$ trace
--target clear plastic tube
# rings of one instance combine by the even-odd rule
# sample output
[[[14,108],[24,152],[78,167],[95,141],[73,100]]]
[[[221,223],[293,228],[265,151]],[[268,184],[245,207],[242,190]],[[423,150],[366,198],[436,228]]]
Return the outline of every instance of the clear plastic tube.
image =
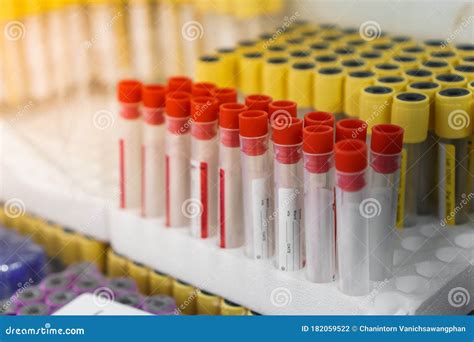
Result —
[[[128,15],[130,23],[129,27],[131,48],[133,66],[135,75],[143,81],[152,81],[156,79],[155,74],[156,74],[154,64],[155,59],[152,47],[151,14],[151,6],[148,2],[136,1],[131,1],[128,7]]]

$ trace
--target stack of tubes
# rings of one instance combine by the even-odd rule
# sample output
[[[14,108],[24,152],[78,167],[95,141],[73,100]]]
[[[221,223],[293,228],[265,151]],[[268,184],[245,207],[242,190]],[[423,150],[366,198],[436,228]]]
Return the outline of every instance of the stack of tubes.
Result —
[[[193,75],[196,57],[221,45],[233,45],[241,39],[246,39],[269,28],[269,16],[278,15],[282,8],[282,0],[222,0],[216,1],[196,0],[2,0],[0,15],[0,51],[2,58],[0,65],[0,106],[14,107],[27,103],[38,104],[75,94],[82,94],[86,91],[112,89],[118,80],[125,77],[136,77],[148,82],[156,82],[174,74]]]

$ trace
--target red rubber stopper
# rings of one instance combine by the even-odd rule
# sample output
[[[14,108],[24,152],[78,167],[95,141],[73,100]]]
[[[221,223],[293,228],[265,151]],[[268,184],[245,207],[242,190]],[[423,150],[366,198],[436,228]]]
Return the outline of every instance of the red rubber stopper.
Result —
[[[335,121],[334,116],[332,113],[320,111],[316,111],[314,112],[310,112],[304,115],[304,125],[305,127],[315,125],[324,125],[332,127],[334,127],[334,123]]]
[[[275,119],[272,125],[272,139],[275,144],[282,145],[297,145],[302,143],[303,137],[303,122],[301,119],[293,117],[280,116]]]
[[[239,114],[239,125],[240,135],[244,137],[252,138],[265,136],[268,132],[268,115],[266,112],[259,110],[247,110]]]
[[[141,101],[142,97],[142,85],[140,81],[134,80],[123,80],[118,83],[117,89],[117,93],[118,101],[124,103],[137,103]]]
[[[252,95],[248,95],[245,99],[245,103],[249,109],[250,110],[261,110],[267,112],[268,112],[269,106],[269,105],[272,101],[272,97],[265,95],[256,94]]]
[[[212,92],[216,87],[217,86],[212,83],[206,82],[201,82],[197,83],[192,84],[192,90],[191,92],[193,96],[212,96]]]
[[[368,165],[367,154],[367,147],[366,143],[359,140],[350,139],[352,140],[347,139],[336,143],[335,148],[335,162],[336,170],[343,174],[336,174],[336,181],[338,186],[345,191],[353,192],[361,190],[365,185],[364,171]]]
[[[334,131],[333,127],[325,125],[311,125],[313,126],[308,126],[303,129],[303,151],[311,156],[305,156],[305,167],[309,172],[316,173],[323,173],[328,172],[331,166],[331,158],[334,147]]]
[[[192,80],[189,78],[185,76],[176,76],[168,79],[167,87],[167,91],[170,92],[180,91],[184,92],[191,93],[192,89]]]
[[[167,94],[166,99],[166,113],[170,116],[180,118],[185,118],[190,116],[190,108],[191,94],[184,92],[172,92]]]
[[[365,121],[357,119],[342,119],[336,123],[336,142],[338,142],[347,139],[355,139],[364,142],[366,141],[367,129],[367,125]]]
[[[297,103],[293,101],[281,100],[277,100],[279,101],[274,101],[269,104],[268,108],[268,112],[270,120],[271,123],[276,118],[273,116],[283,115],[287,116],[296,117],[297,115]]]
[[[144,107],[153,108],[161,108],[165,107],[166,93],[166,88],[164,85],[156,84],[150,84],[142,86],[142,100]]]
[[[219,104],[232,103],[238,102],[237,101],[237,91],[233,88],[216,88],[211,91],[211,96],[213,96],[218,100]]]
[[[198,97],[192,98],[191,103],[191,116],[193,121],[203,123],[213,122],[217,120],[218,116],[218,103],[216,99],[212,97],[208,96],[209,97]]]
[[[401,153],[403,146],[403,136],[404,132],[403,128],[397,125],[389,124],[380,124],[374,126],[372,129],[371,144],[372,157],[371,158],[371,165],[375,171],[385,174],[389,174],[394,172],[400,168],[400,161],[399,154]]]
[[[236,103],[226,103],[220,105],[219,114],[219,123],[220,127],[227,129],[239,129],[239,114],[249,109],[244,104]]]

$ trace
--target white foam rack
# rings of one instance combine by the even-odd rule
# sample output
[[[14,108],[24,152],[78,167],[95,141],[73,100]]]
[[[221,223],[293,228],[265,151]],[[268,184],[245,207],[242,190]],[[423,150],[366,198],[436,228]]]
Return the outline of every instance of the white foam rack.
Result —
[[[199,240],[191,237],[186,229],[165,228],[162,220],[142,219],[137,211],[117,209],[115,200],[117,154],[114,133],[115,113],[114,99],[110,97],[91,96],[69,100],[63,104],[23,108],[1,118],[0,161],[0,199],[4,202],[18,202],[31,212],[98,239],[108,241],[117,252],[148,266],[264,314],[330,315],[371,314],[405,315],[418,314],[465,314],[474,309],[474,223],[452,228],[441,227],[435,218],[421,218],[418,227],[397,232],[394,277],[384,282],[376,283],[372,292],[368,296],[356,297],[347,296],[338,291],[336,283],[315,284],[306,280],[303,271],[287,273],[276,270],[270,261],[256,261],[246,258],[241,249],[223,250],[217,247],[216,239]]]

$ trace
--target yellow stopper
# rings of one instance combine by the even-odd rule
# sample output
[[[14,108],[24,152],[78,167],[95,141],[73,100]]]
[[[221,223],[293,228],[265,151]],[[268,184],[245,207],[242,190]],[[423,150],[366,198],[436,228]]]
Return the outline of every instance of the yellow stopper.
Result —
[[[251,52],[243,54],[240,58],[239,65],[239,84],[241,92],[246,95],[251,94],[261,93],[262,89],[262,80],[263,58],[262,54],[258,52]]]
[[[49,10],[56,10],[60,9],[64,7],[66,3],[64,0],[48,0],[47,3],[46,8]]]
[[[221,298],[219,296],[200,290],[197,293],[196,303],[197,309],[197,315],[219,315],[220,313]]]
[[[420,60],[415,56],[401,55],[397,55],[393,57],[392,57],[390,61],[390,63],[394,63],[400,65],[403,71],[404,70],[415,69],[419,67],[420,65]]]
[[[100,271],[103,271],[105,268],[107,244],[103,242],[87,237],[83,236],[79,236],[78,240],[79,250],[79,260],[89,262],[95,264]]]
[[[231,48],[222,48],[217,50],[218,55],[222,63],[222,67],[221,68],[222,72],[220,77],[218,77],[222,85],[218,85],[221,87],[232,87],[232,88],[236,87],[237,81],[237,68],[238,58],[235,49]]]
[[[80,260],[79,240],[79,235],[72,231],[68,230],[61,229],[61,227],[56,225],[52,226],[53,230],[51,230],[52,234],[57,234],[59,241],[59,249],[53,252],[57,255],[59,252],[59,257],[62,263],[66,265],[70,265],[75,263]],[[54,248],[52,245],[47,248]]]
[[[206,55],[200,57],[196,63],[195,74],[195,82],[208,82],[216,84],[220,87],[224,87],[226,80],[223,79],[229,74],[226,74],[225,66],[222,59],[216,55]]]
[[[435,122],[435,132],[439,137],[449,139],[459,139],[467,137],[471,134],[472,122],[472,110],[471,105],[473,93],[468,89],[460,88],[448,88],[437,92],[436,97]]]
[[[400,64],[391,62],[391,63],[386,62],[388,63],[380,63],[373,66],[372,70],[378,77],[389,76],[394,76],[401,75],[402,71]]]
[[[288,66],[288,59],[280,57],[275,57],[271,58],[267,58],[263,66],[262,75],[262,92],[276,100],[281,99],[287,99]]]
[[[431,40],[426,40],[422,43],[428,53],[429,54],[433,52],[438,52],[449,51],[451,48],[448,42],[444,40],[443,40],[429,39]]]
[[[172,295],[172,286],[173,282],[172,278],[165,274],[155,271],[151,271],[149,275],[149,287],[151,295]]]
[[[434,75],[444,73],[449,73],[451,68],[449,64],[446,61],[429,59],[422,63],[422,68],[428,69],[428,70],[432,71]]]
[[[344,61],[356,59],[357,57],[356,49],[353,48],[348,46],[341,46],[334,49],[334,54],[336,54],[339,58],[342,63]]]
[[[375,65],[383,63],[384,59],[383,55],[379,52],[373,51],[365,51],[360,53],[360,57],[367,63],[368,68],[373,68]]]
[[[468,85],[468,89],[471,90],[471,93],[472,91],[474,96],[474,81],[470,82]]]
[[[414,44],[416,45],[411,45],[406,47],[401,50],[401,53],[404,55],[414,56],[418,58],[419,60],[424,61],[426,58],[428,54],[426,50],[423,46],[418,45]]]
[[[259,46],[259,42],[256,40],[242,40],[237,43],[237,52],[239,55],[243,55],[243,54],[252,52],[259,51],[260,47]]]
[[[390,40],[391,43],[394,44],[393,50],[397,53],[401,52],[403,49],[408,47],[414,45],[414,43],[411,37],[407,36],[393,36]]]
[[[285,44],[287,45],[288,51],[292,52],[293,51],[297,51],[304,50],[307,48],[305,44],[305,40],[303,38],[299,37],[290,37],[285,40]]]
[[[342,103],[343,99],[344,79],[345,75],[342,68],[333,67],[331,68],[324,68],[318,69],[314,78],[313,87],[313,107],[319,111],[325,111],[337,114],[343,112],[343,105]]]
[[[309,47],[312,53],[312,56],[315,57],[323,55],[327,55],[331,54],[331,51],[330,44],[320,41],[316,41],[318,42],[313,42],[313,43],[309,45]]]
[[[375,83],[375,85],[390,87],[396,92],[403,91],[408,83],[408,80],[403,76],[383,76],[385,77],[380,77],[376,78]]]
[[[467,83],[467,81],[466,77],[460,74],[451,74],[448,73],[444,74],[439,74],[435,76],[435,82],[439,83],[443,89],[448,88],[459,88],[466,87]]]
[[[441,90],[441,84],[434,82],[428,82],[430,81],[425,82],[421,81],[422,82],[414,82],[407,85],[407,91],[412,92],[417,92],[422,93],[428,96],[430,105],[429,130],[434,130],[435,114],[435,101],[436,93]]]
[[[265,57],[269,58],[276,57],[287,57],[287,46],[284,44],[273,44],[264,49],[264,53]]]
[[[186,283],[174,279],[172,289],[172,294],[176,302],[178,312],[182,314],[188,315],[192,315],[196,314],[197,310],[196,299],[198,291],[199,290]]]
[[[392,101],[394,91],[391,87],[377,86],[368,86],[361,90],[359,116],[359,118],[367,123],[367,133],[371,134],[373,125],[390,123],[390,117]]]
[[[311,62],[312,60],[311,55],[311,51],[306,49],[302,49],[304,50],[294,50],[289,52],[289,60],[290,64],[292,64],[302,62]]]
[[[338,56],[334,54],[330,54],[326,55],[321,55],[314,57],[314,61],[317,69],[324,68],[333,67],[337,67],[340,65],[340,61]]]
[[[39,15],[45,12],[46,6],[45,2],[41,0],[19,0],[21,1],[17,1],[22,5],[18,6],[20,7],[21,15],[24,16],[30,16]]]
[[[231,302],[227,300],[223,300],[221,304],[221,308],[220,309],[221,315],[226,316],[230,316],[247,315],[247,311],[248,310],[243,307]]]
[[[348,59],[342,61],[341,64],[346,73],[358,71],[364,71],[369,70],[369,69],[365,60],[361,59]]]
[[[107,272],[108,276],[112,278],[117,277],[121,277],[128,276],[128,265],[127,260],[123,257],[117,254],[111,249],[109,249],[107,255]]]
[[[402,92],[395,95],[393,101],[391,115],[391,123],[401,126],[404,130],[404,142],[409,143],[419,143],[425,141],[427,137],[429,119],[430,105],[428,96],[424,94],[416,92]]]
[[[379,41],[379,39],[372,41],[371,48],[372,46],[372,50],[381,53],[384,61],[388,61],[394,54],[394,44],[393,44],[388,41]]]
[[[432,71],[426,69],[420,68],[416,68],[414,69],[404,70],[403,75],[407,78],[408,82],[429,82],[433,80],[434,75]]]
[[[469,81],[467,82],[474,81],[474,67],[473,65],[461,64],[454,67],[453,72],[454,73],[464,76]]]
[[[0,17],[0,22],[5,21],[17,20],[19,17],[21,10],[20,6],[18,6],[17,1],[13,0],[3,0],[1,4]]]
[[[351,117],[355,117],[356,118],[360,116],[359,108],[360,102],[361,90],[374,83],[375,74],[370,71],[357,71],[348,73],[346,77],[344,89],[344,113]]]
[[[295,101],[300,108],[311,108],[313,103],[313,80],[315,67],[314,63],[301,62],[303,63],[296,63],[292,64],[288,72],[287,95],[287,100]]]
[[[461,57],[474,56],[474,44],[458,44],[457,46],[456,44],[455,50],[458,54]]]
[[[335,34],[321,34],[321,40],[322,40],[327,43],[329,43],[332,49],[335,49],[344,45],[343,35],[339,33]]]
[[[431,52],[430,55],[429,59],[432,60],[439,60],[444,61],[451,65],[457,65],[459,61],[459,56],[456,52],[448,50],[444,51],[439,51]]]
[[[349,40],[346,42],[347,46],[348,46],[354,49],[357,53],[361,53],[367,51],[369,51],[371,48],[370,44],[366,40],[358,38],[356,39]]]
[[[462,58],[461,63],[461,64],[466,65],[474,65],[474,56],[466,56]]]
[[[136,263],[130,260],[128,262],[128,270],[129,276],[133,278],[136,282],[138,288],[142,294],[147,295],[149,294],[149,276],[150,272],[149,268],[148,268],[142,264]]]

